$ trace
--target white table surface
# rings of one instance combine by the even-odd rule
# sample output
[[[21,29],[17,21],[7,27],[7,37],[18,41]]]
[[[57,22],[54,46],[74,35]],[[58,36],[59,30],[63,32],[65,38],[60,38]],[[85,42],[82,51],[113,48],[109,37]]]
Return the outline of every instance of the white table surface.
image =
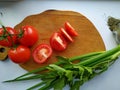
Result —
[[[88,18],[95,26],[101,35],[103,39],[107,50],[112,48],[116,46],[116,44],[113,37],[111,32],[110,32],[108,27],[107,24],[108,17],[111,16],[116,18],[120,18],[120,11],[118,11],[120,7],[120,1],[97,1],[82,1],[76,0],[78,1],[72,0],[25,0],[17,0],[19,1],[11,2],[1,2],[0,0],[0,13],[2,12],[3,15],[0,15],[0,19],[4,24],[5,26],[9,26],[13,27],[17,24],[21,22],[26,16],[33,14],[37,14],[49,9],[65,10],[69,10],[76,11],[82,14]],[[87,82],[83,85],[81,86],[81,90],[120,90],[120,60],[118,59],[107,71],[91,80]],[[3,62],[0,61],[0,90],[24,90],[32,85],[33,85],[39,82],[38,80],[34,81],[28,81],[13,83],[2,83],[2,81],[15,78],[16,77],[20,75],[25,73],[26,71],[21,68],[16,64],[13,63],[9,60],[7,60]],[[67,87],[63,90],[69,90],[69,88]]]

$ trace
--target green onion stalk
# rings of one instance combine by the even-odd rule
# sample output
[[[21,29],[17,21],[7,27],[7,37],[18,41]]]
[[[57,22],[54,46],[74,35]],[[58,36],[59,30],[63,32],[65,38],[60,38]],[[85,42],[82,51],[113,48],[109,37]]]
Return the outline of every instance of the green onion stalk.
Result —
[[[28,88],[27,90],[33,90],[37,88],[39,90],[48,90],[52,88],[55,90],[63,90],[63,88],[67,85],[71,86],[70,87],[70,90],[79,90],[81,85],[88,81],[94,77],[102,73],[107,70],[109,66],[110,66],[116,61],[120,54],[120,45],[118,45],[118,46],[110,50],[106,51],[94,52],[78,56],[72,57],[73,58],[68,58],[61,56],[56,56],[56,57],[58,60],[58,62],[51,64],[47,66],[42,67],[35,70],[33,70],[15,78],[15,79],[4,81],[5,82],[11,82],[20,81],[29,80],[40,79],[40,82],[37,84],[33,86]],[[47,72],[43,72],[44,70],[48,70]],[[73,62],[77,60],[78,61],[77,63]],[[43,73],[40,73],[41,72]]]

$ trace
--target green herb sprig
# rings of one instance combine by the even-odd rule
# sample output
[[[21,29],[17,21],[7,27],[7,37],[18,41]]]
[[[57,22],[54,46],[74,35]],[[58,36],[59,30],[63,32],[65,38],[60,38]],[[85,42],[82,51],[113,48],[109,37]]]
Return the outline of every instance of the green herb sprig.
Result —
[[[12,80],[8,80],[3,82],[8,82],[21,81],[25,80],[40,79],[40,82],[37,84],[27,89],[28,90],[35,90],[33,89],[38,88],[38,90],[48,90],[52,88],[55,90],[63,90],[63,88],[67,85],[68,85],[70,86],[70,90],[79,90],[81,85],[85,83],[87,81],[107,70],[109,66],[111,66],[119,56],[120,54],[120,45],[110,50],[106,51],[99,52],[95,52],[78,56],[72,58],[68,58],[59,56],[55,57],[58,59],[58,62],[49,65],[32,71],[18,77]],[[43,72],[40,74],[37,73],[46,70],[48,70],[48,72]],[[80,61],[77,63],[73,63],[73,61],[77,61],[76,60]]]

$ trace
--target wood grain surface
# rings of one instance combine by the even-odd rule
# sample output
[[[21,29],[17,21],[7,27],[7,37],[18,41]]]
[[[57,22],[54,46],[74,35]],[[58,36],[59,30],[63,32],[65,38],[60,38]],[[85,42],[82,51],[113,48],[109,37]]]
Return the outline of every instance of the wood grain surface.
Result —
[[[20,65],[22,68],[29,71],[55,62],[57,61],[56,56],[61,55],[59,56],[64,56],[69,58],[72,57],[84,54],[91,52],[100,51],[105,50],[105,46],[103,41],[100,35],[95,27],[86,17],[79,13],[72,11],[68,11],[52,10],[48,10],[39,14],[27,16],[22,22],[15,26],[15,29],[18,30],[23,26],[26,25],[31,25],[35,27],[38,31],[39,35],[39,41],[32,47],[31,48],[31,52],[38,44],[45,43],[49,44],[49,39],[52,34],[57,31],[59,31],[59,28],[64,27],[64,25],[65,21],[69,21],[71,25],[75,28],[79,35],[79,36],[74,38],[74,42],[73,43],[69,43],[68,47],[65,51],[61,52],[53,51],[53,54],[51,58],[49,58],[48,62],[47,62],[43,64],[38,64],[33,61],[32,55],[31,54],[31,58],[28,63],[20,64]]]
[[[6,60],[8,55],[9,48],[7,47],[1,46],[0,44],[0,60]]]

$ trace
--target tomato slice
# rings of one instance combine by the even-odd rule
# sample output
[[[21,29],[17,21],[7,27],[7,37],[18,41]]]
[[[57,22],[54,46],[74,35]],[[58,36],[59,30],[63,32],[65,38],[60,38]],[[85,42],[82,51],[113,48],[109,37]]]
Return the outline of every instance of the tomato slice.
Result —
[[[50,39],[50,44],[52,48],[58,51],[62,51],[66,49],[67,47],[67,43],[65,39],[62,35],[61,33],[57,32],[53,33],[53,34]]]
[[[71,42],[73,42],[74,41],[70,35],[68,34],[64,28],[60,28],[60,30],[64,37]]]
[[[65,22],[64,26],[65,24],[65,28],[69,35],[74,36],[78,36],[78,34],[75,30],[71,25],[69,22]]]
[[[52,48],[47,44],[42,44],[38,45],[33,51],[33,55],[32,53],[34,61],[39,64],[45,63],[52,54]]]

